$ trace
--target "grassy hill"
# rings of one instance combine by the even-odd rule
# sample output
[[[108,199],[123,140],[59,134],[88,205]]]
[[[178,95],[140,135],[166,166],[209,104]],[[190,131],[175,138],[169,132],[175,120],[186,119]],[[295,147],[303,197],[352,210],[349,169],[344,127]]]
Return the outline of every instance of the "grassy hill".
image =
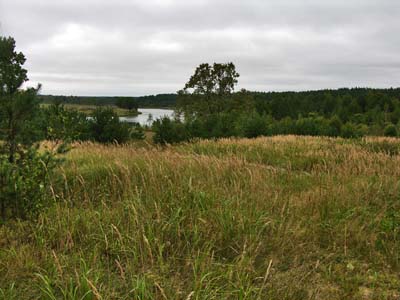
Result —
[[[351,140],[287,136],[269,138],[205,141],[161,148],[148,145],[108,146],[87,143],[74,145],[74,149],[68,154],[60,176],[53,180],[52,196],[55,203],[35,221],[12,222],[0,228],[0,299],[261,299],[400,299],[400,141],[396,139],[370,138],[362,140]]]

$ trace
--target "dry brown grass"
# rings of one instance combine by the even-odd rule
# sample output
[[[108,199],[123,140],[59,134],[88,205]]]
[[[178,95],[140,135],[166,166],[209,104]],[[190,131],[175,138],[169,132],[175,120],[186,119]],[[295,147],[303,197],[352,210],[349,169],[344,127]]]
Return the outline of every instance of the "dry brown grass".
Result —
[[[205,141],[162,148],[147,146],[107,146],[89,143],[75,144],[59,177],[54,179],[54,197],[56,204],[40,216],[38,222],[24,222],[5,224],[0,230],[0,285],[3,293],[17,298],[79,299],[86,291],[91,298],[116,299],[399,299],[400,235],[400,156],[398,152],[400,142],[396,139],[371,138],[354,141],[340,139],[285,136],[267,138]],[[77,296],[63,297],[69,290],[78,290]]]

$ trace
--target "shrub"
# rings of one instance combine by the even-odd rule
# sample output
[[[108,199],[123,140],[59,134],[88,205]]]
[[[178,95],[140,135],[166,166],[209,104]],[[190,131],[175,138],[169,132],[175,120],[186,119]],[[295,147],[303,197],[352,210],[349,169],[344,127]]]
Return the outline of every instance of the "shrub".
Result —
[[[43,133],[38,125],[41,114],[37,95],[40,89],[40,85],[36,88],[21,89],[22,85],[27,79],[27,71],[22,66],[25,62],[25,55],[15,52],[15,42],[13,38],[6,38],[0,37],[0,166],[0,200],[1,220],[4,221],[7,217],[25,218],[36,213],[45,206],[47,192],[49,184],[49,175],[57,164],[54,153],[47,151],[39,151],[38,141],[43,138]],[[65,150],[64,144],[57,148],[61,152]]]
[[[208,125],[211,125],[211,129],[210,126],[208,127],[212,130],[207,131],[210,133],[211,137],[219,138],[237,136],[237,134],[235,126],[235,122],[237,122],[237,115],[234,113],[218,113],[220,114],[216,114],[210,119],[214,122]]]
[[[0,191],[1,217],[3,221],[8,217],[25,218],[34,215],[46,206],[48,199],[47,195],[49,184],[49,179],[52,172],[61,160],[56,158],[55,153],[47,151],[39,153],[38,146],[34,146],[25,151],[21,151],[16,155],[14,160],[12,161],[5,155],[0,156]],[[59,147],[57,151],[60,153],[67,149],[64,147]]]
[[[128,124],[120,121],[118,115],[114,112],[112,108],[105,108],[99,107],[94,111],[93,116],[91,120],[89,125],[91,138],[98,142],[103,143],[110,143],[115,142],[120,143],[124,143],[128,141],[130,137],[130,129]]]
[[[140,140],[146,139],[145,138],[145,134],[142,126],[138,123],[135,123],[131,125],[130,136],[131,139]]]
[[[390,124],[386,126],[384,130],[384,136],[391,137],[396,137],[398,134],[397,129],[394,124]]]
[[[361,136],[361,134],[358,130],[356,125],[352,123],[348,122],[349,123],[344,124],[341,129],[341,136],[345,138],[356,138]]]
[[[195,137],[206,138],[210,135],[205,132],[205,126],[204,121],[203,121],[199,118],[194,118],[196,119],[186,120],[185,122],[187,130],[190,134],[191,137]]]
[[[311,117],[307,117],[309,118],[299,118],[295,123],[295,133],[299,135],[311,135],[309,136],[321,135],[323,130],[322,129],[323,125],[320,119],[318,119]]]
[[[288,117],[286,117],[278,121],[274,121],[271,125],[271,131],[272,135],[290,134],[294,134],[295,132],[295,122],[292,118]]]
[[[41,117],[42,125],[42,129],[45,134],[45,139],[50,140],[85,140],[89,139],[89,125],[90,123],[85,114],[80,112],[76,110],[68,110],[62,105],[58,104],[54,104],[47,107],[42,110],[42,119]]]
[[[338,116],[336,115],[334,115],[329,121],[330,133],[327,135],[332,136],[340,136],[341,132],[342,122]]]
[[[185,141],[189,139],[189,135],[184,123],[179,120],[172,120],[168,117],[164,117],[156,120],[153,124],[153,129],[154,133],[153,139],[155,143],[162,144],[170,144]]]
[[[253,138],[264,135],[268,135],[268,120],[266,117],[262,116],[257,113],[252,113],[254,114],[247,115],[243,118],[242,119],[238,126],[242,136],[249,138]]]
[[[131,110],[136,110],[138,109],[138,105],[137,101],[133,98],[129,97],[118,97],[116,103],[116,105],[120,108]]]

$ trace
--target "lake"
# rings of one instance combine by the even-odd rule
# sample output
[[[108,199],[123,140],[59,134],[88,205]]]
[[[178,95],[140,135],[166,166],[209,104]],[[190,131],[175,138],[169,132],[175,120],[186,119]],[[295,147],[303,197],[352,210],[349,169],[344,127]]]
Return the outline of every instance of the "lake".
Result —
[[[166,116],[167,117],[172,118],[174,113],[174,111],[170,109],[161,109],[153,108],[155,109],[147,108],[140,108],[137,110],[141,113],[137,116],[131,117],[130,116],[124,117],[120,117],[120,120],[124,122],[133,123],[138,123],[141,125],[151,125],[151,123],[155,120]]]

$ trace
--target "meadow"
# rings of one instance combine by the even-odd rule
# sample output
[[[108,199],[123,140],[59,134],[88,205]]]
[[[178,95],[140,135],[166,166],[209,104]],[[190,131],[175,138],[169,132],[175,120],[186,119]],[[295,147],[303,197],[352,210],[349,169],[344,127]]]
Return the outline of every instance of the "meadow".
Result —
[[[400,140],[393,138],[369,138],[349,140],[339,138],[284,136],[236,139],[205,140],[160,148],[144,142],[121,146],[90,143],[76,143],[67,155],[58,175],[53,177],[50,192],[51,205],[34,221],[9,221],[0,228],[0,299],[248,299],[400,299]]]

